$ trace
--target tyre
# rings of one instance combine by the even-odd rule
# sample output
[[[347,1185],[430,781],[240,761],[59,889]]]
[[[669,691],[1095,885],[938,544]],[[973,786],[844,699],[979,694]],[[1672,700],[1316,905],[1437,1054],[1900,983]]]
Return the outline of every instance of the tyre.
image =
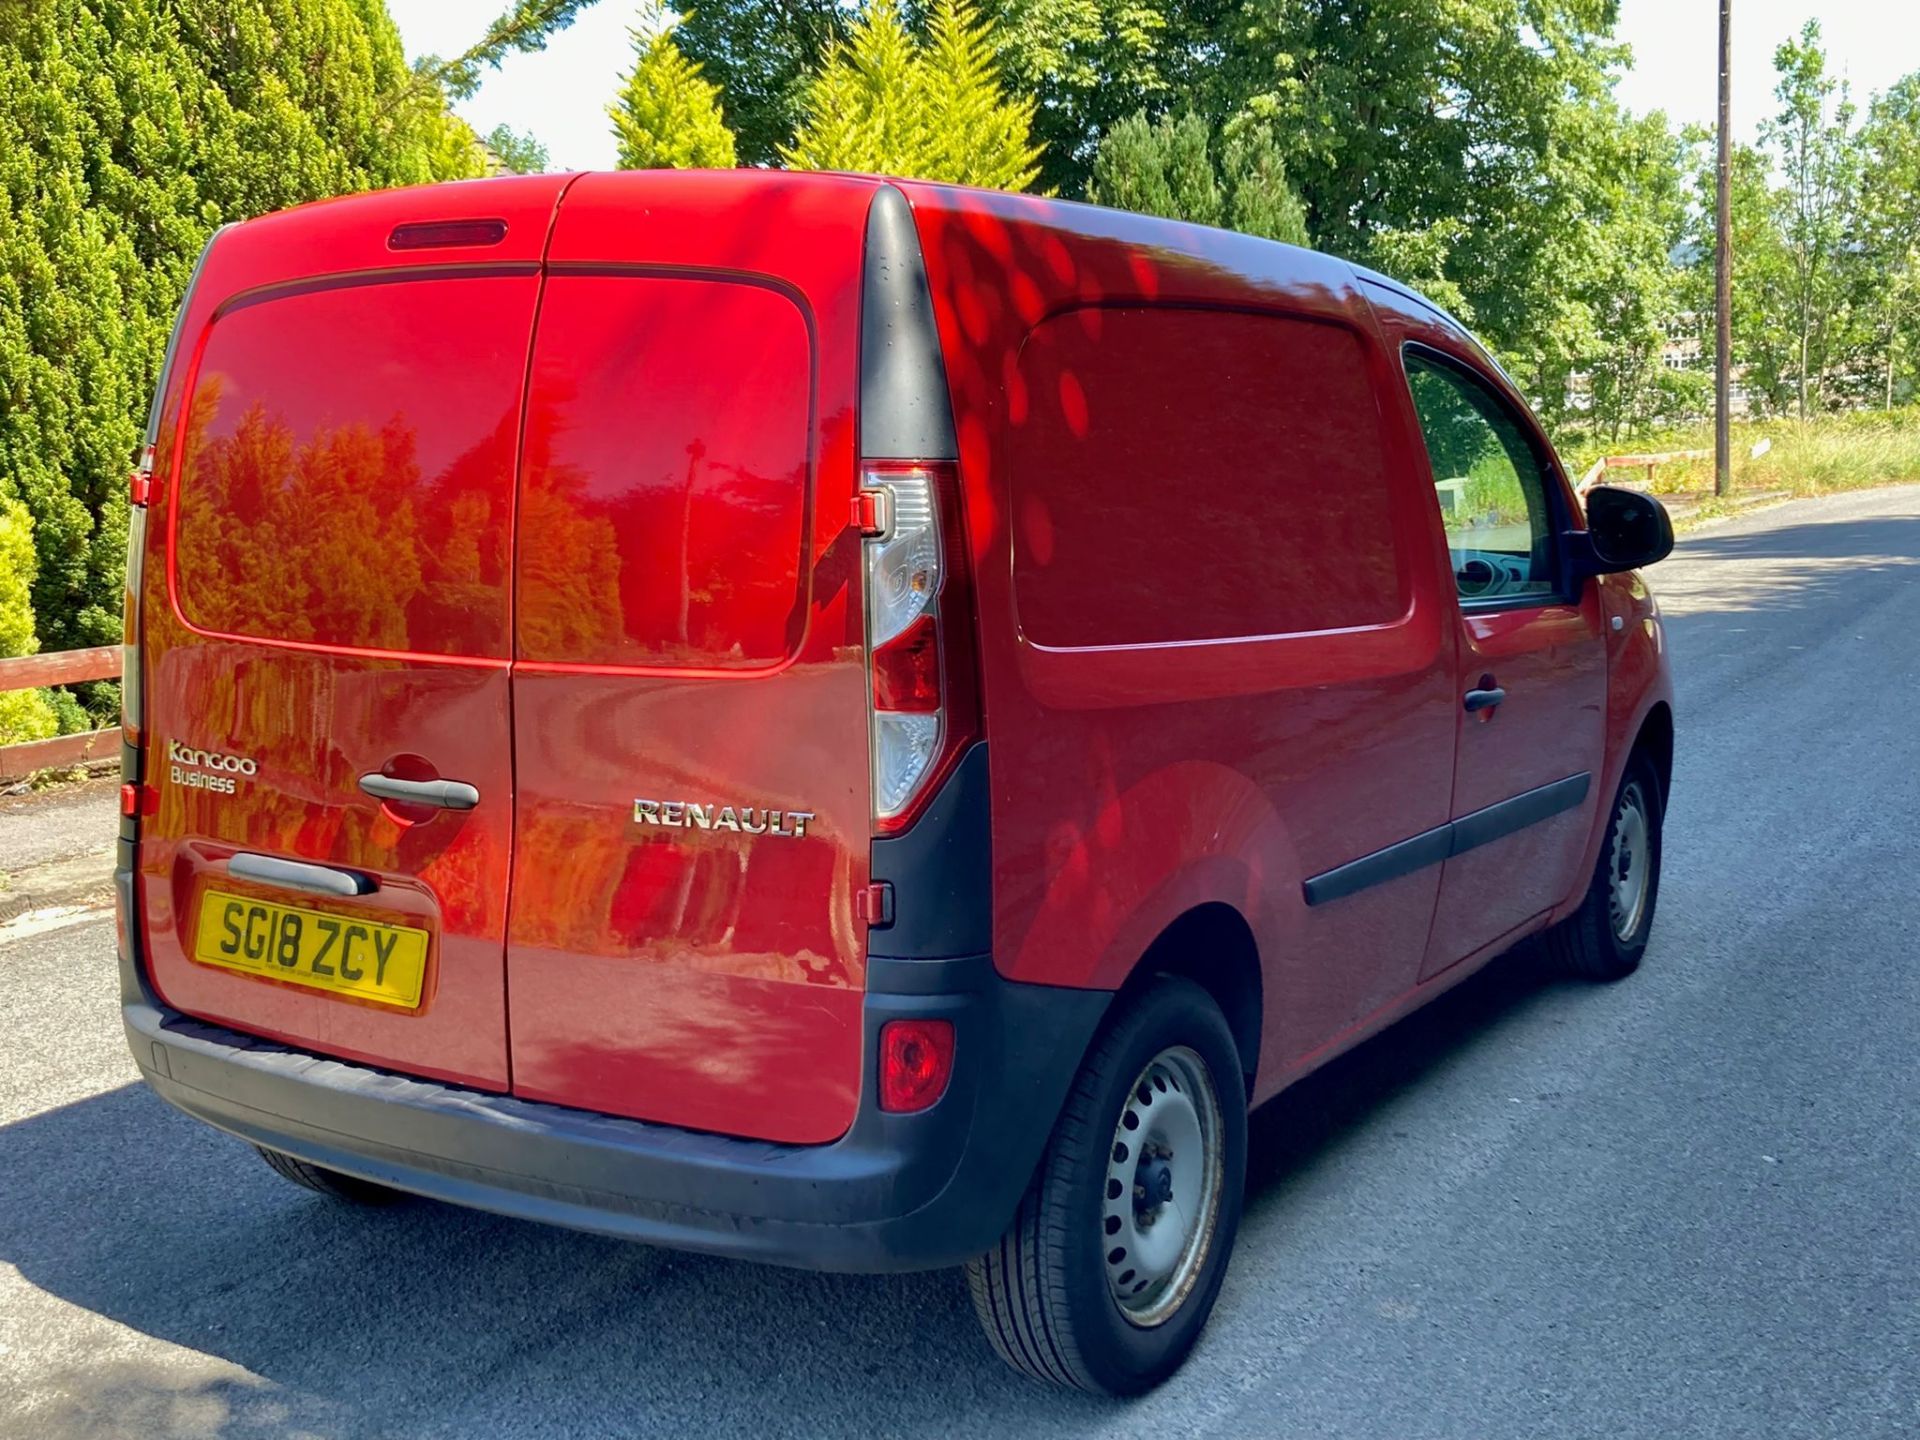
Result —
[[[1546,953],[1556,969],[1578,978],[1599,981],[1619,980],[1637,970],[1648,942],[1658,896],[1662,841],[1663,797],[1658,775],[1644,753],[1631,756],[1613,803],[1601,852],[1580,909],[1545,934]]]
[[[1215,1304],[1236,1235],[1245,1176],[1246,1096],[1241,1059],[1221,1011],[1205,990],[1185,980],[1164,978],[1121,1004],[1085,1060],[1014,1221],[995,1247],[966,1267],[973,1304],[990,1342],[1007,1364],[1035,1379],[1111,1395],[1137,1394],[1161,1382],[1184,1361]]]
[[[321,1167],[263,1146],[254,1146],[259,1154],[276,1173],[298,1185],[339,1201],[375,1206],[391,1204],[403,1198],[402,1192],[353,1176]]]

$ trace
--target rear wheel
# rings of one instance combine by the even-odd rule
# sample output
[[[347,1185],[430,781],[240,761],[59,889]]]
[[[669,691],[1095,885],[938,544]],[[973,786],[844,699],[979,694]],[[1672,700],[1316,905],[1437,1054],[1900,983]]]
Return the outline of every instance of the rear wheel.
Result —
[[[1579,978],[1612,982],[1637,970],[1649,939],[1657,899],[1660,874],[1663,808],[1659,777],[1647,757],[1638,751],[1630,758],[1613,803],[1605,838],[1585,897],[1575,913],[1545,934],[1547,955],[1559,970]]]
[[[403,1193],[376,1183],[318,1166],[284,1153],[261,1146],[254,1146],[259,1154],[276,1173],[298,1185],[337,1200],[371,1206],[387,1205],[404,1198]]]
[[[1245,1171],[1246,1101],[1241,1061],[1224,1017],[1208,993],[1188,981],[1166,978],[1125,1003],[1086,1059],[1015,1220],[995,1248],[968,1265],[969,1286],[978,1316],[993,1347],[1011,1366],[1036,1379],[1117,1395],[1145,1391],[1171,1375],[1189,1352],[1215,1303],[1237,1231]]]

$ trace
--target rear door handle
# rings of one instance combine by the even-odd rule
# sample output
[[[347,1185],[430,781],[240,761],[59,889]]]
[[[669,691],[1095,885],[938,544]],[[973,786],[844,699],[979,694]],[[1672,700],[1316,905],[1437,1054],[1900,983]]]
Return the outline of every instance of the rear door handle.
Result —
[[[1476,688],[1465,693],[1464,700],[1464,707],[1467,712],[1472,713],[1496,707],[1505,701],[1506,693],[1503,688]]]
[[[446,779],[410,780],[387,776],[376,772],[362,775],[358,783],[363,792],[385,801],[393,801],[461,811],[472,810],[479,802],[480,796],[476,787],[460,781]]]

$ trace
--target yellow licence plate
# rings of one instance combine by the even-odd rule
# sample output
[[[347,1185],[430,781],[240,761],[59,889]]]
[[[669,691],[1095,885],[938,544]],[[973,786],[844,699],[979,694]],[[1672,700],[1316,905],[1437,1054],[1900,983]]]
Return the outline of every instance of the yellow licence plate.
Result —
[[[203,963],[408,1009],[419,1007],[429,942],[428,931],[269,903],[211,890],[203,897],[194,954]]]

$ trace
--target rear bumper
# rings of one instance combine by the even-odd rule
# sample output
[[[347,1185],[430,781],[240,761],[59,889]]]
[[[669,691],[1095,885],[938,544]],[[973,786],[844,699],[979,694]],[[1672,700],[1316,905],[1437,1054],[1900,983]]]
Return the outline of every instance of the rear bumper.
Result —
[[[793,1146],[703,1134],[419,1080],[298,1051],[185,1017],[157,1003],[123,949],[123,1014],[134,1057],[154,1091],[183,1111],[249,1141],[413,1193],[508,1215],[673,1247],[822,1270],[879,1272],[955,1265],[991,1246],[1013,1215],[1109,994],[1007,983],[985,957],[939,961],[873,960],[866,1005],[869,1064],[877,1025],[900,1015],[949,1016],[956,1025],[956,1073],[943,1100],[921,1115],[881,1114],[867,1098],[847,1135],[828,1145]]]

